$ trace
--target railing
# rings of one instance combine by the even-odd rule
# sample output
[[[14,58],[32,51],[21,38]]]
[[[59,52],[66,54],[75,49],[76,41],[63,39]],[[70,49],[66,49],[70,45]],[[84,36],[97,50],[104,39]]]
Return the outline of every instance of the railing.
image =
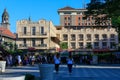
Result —
[[[91,38],[88,38],[87,41],[91,41]]]
[[[83,39],[79,39],[79,41],[83,41]]]
[[[20,35],[21,36],[46,36],[47,34],[47,32],[42,33],[38,32],[35,33],[35,35],[31,35],[33,34],[29,32],[25,34],[21,32]]]
[[[69,38],[64,38],[63,41],[67,41],[68,39]]]
[[[71,41],[75,41],[75,38],[71,38]]]

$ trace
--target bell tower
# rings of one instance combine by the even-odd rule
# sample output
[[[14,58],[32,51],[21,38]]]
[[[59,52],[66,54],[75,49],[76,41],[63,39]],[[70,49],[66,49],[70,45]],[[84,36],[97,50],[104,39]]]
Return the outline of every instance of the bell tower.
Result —
[[[2,15],[2,22],[1,23],[4,28],[10,29],[9,16],[9,15],[6,9],[4,9],[4,11]]]

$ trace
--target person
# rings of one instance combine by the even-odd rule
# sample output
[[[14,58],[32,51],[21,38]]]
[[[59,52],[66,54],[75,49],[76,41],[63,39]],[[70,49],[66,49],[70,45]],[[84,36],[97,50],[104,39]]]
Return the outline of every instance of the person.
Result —
[[[22,62],[21,57],[19,54],[17,57],[19,67],[20,65],[21,67]]]
[[[68,70],[71,75],[72,72],[72,66],[74,61],[73,60],[72,55],[69,55],[68,59],[67,57],[67,62]]]
[[[33,54],[31,59],[32,61],[32,65],[34,65],[35,61],[35,56]]]
[[[55,69],[55,70],[57,74],[59,70],[60,60],[61,62],[60,55],[58,52],[54,57]]]

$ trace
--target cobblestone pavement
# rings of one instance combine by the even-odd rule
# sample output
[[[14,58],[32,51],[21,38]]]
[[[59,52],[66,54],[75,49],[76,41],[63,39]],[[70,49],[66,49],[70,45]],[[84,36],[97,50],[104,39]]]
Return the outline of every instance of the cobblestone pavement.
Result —
[[[73,67],[73,70],[71,75],[70,73],[69,75],[68,70],[66,65],[61,65],[60,68],[60,70],[58,74],[55,73],[55,71],[53,71],[54,73],[54,80],[109,80],[107,79],[112,80],[120,80],[120,66],[93,66],[89,65],[91,66],[85,65],[79,65],[75,67]],[[39,70],[38,71],[38,67],[37,65],[35,66],[25,66],[15,67],[7,68],[5,73],[3,73],[7,75],[12,74],[24,74],[29,73],[35,75],[36,77],[40,77]]]

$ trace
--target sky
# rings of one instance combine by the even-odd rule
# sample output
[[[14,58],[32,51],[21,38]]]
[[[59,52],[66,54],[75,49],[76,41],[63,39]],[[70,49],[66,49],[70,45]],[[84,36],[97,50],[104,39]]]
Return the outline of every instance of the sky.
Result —
[[[16,33],[16,23],[18,20],[27,19],[30,17],[31,17],[31,20],[35,22],[36,21],[41,20],[39,19],[44,19],[48,21],[50,20],[52,21],[54,25],[59,25],[60,21],[59,16],[57,12],[58,9],[63,8],[67,6],[69,6],[75,8],[83,8],[83,3],[87,4],[88,2],[89,4],[90,0],[0,0],[0,16],[2,16],[2,14],[5,8],[6,8],[8,13],[9,13],[10,19],[9,17],[10,26],[10,30],[14,33]],[[0,18],[0,22],[1,24],[1,19],[3,18]]]

